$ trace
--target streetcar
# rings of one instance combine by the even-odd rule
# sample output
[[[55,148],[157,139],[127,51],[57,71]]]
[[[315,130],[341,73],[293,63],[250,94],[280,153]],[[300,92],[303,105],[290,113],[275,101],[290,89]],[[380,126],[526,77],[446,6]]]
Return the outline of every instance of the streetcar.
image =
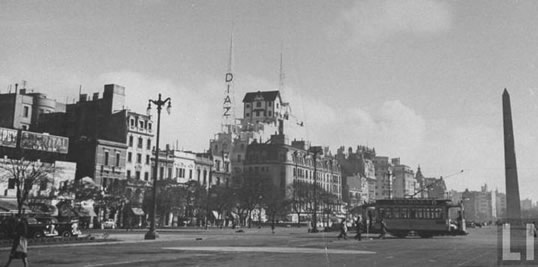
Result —
[[[425,238],[444,235],[466,235],[465,220],[463,217],[463,204],[454,204],[451,200],[443,199],[386,199],[382,200],[378,200],[373,204],[363,206],[362,212],[363,218],[366,222],[367,232],[380,232],[380,221],[383,219],[386,225],[387,232],[394,236],[402,238],[412,234]],[[456,214],[455,218],[450,218],[450,214]]]

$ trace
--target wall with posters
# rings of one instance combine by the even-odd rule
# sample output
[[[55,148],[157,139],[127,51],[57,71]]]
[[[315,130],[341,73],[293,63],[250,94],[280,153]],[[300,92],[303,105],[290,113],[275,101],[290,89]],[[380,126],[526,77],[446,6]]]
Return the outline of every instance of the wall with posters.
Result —
[[[57,136],[45,134],[35,133],[34,132],[22,131],[21,136],[20,148],[27,149],[44,151],[64,154],[68,154],[69,140],[67,137]]]
[[[0,127],[0,146],[15,148],[17,144],[17,130],[13,129],[3,128]]]

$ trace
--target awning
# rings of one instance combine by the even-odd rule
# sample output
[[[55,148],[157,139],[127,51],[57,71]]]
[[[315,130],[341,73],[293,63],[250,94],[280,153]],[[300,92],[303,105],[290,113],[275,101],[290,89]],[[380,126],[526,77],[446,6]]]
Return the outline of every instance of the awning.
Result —
[[[80,217],[95,217],[96,215],[93,209],[94,208],[89,207],[85,207],[83,206],[78,208],[77,213],[78,213]]]
[[[134,215],[141,216],[145,215],[144,211],[142,210],[144,209],[138,208],[134,207],[136,208],[131,208],[131,209],[134,214]]]

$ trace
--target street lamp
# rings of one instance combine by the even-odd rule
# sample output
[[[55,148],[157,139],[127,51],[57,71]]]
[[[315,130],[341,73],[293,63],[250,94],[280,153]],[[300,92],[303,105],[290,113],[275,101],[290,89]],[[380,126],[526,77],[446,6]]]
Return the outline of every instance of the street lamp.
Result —
[[[313,153],[314,176],[314,185],[313,189],[314,197],[314,207],[312,219],[313,221],[313,227],[311,232],[315,233],[319,232],[317,228],[317,208],[318,210],[317,195],[316,193],[317,189],[317,170],[316,159],[318,154],[322,153],[322,148],[319,146],[313,146],[315,147],[310,147],[309,152]]]
[[[150,116],[151,114],[151,105],[152,103],[157,106],[157,133],[156,146],[155,167],[153,171],[153,202],[150,217],[151,223],[149,231],[145,235],[145,240],[150,239],[152,240],[158,238],[158,234],[156,231],[156,203],[157,185],[157,181],[159,157],[159,149],[160,127],[160,122],[162,106],[168,103],[166,109],[168,114],[170,114],[171,106],[171,100],[169,97],[164,100],[162,100],[160,92],[157,100],[153,100],[149,99],[147,111],[147,115]]]
[[[389,195],[389,199],[392,199],[392,184],[391,173],[389,170],[387,173],[387,177],[389,190],[388,189],[389,193],[388,191]]]

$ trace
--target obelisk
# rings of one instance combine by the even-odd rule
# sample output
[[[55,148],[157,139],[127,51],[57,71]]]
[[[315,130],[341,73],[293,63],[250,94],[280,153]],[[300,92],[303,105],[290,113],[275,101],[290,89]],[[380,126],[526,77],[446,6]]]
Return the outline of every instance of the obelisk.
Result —
[[[505,172],[506,193],[507,217],[508,221],[517,222],[521,220],[520,198],[519,191],[518,179],[516,162],[513,127],[512,121],[510,97],[507,90],[505,89],[502,96],[503,108],[503,117],[504,139]]]

